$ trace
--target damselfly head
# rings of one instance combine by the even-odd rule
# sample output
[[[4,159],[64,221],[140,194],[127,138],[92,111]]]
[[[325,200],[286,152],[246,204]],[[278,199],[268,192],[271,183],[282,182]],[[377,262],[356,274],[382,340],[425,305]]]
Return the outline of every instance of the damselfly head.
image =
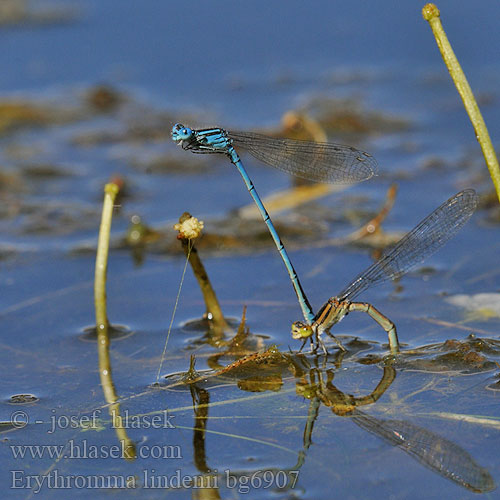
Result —
[[[310,337],[313,333],[313,331],[312,326],[307,324],[300,321],[297,321],[292,324],[291,332],[294,339],[304,339]]]
[[[180,143],[184,141],[189,141],[193,136],[193,130],[179,123],[178,123],[173,126],[171,134],[173,141]]]

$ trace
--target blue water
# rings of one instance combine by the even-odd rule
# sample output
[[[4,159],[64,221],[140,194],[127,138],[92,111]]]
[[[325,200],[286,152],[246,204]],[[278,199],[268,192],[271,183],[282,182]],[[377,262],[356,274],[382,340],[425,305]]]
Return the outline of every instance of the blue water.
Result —
[[[73,9],[74,18],[50,24],[29,23],[0,28],[0,99],[24,98],[59,108],[80,110],[79,118],[47,127],[27,127],[0,137],[0,166],[21,181],[0,191],[5,210],[0,221],[0,250],[9,254],[0,262],[1,378],[0,420],[6,421],[17,408],[8,402],[13,394],[34,393],[41,401],[22,407],[32,419],[41,419],[45,425],[2,434],[2,490],[28,498],[29,490],[12,490],[10,471],[17,468],[39,475],[56,466],[65,474],[141,474],[147,467],[169,473],[200,474],[199,448],[193,444],[193,403],[188,389],[152,393],[147,386],[154,382],[185,259],[156,250],[137,266],[128,251],[117,249],[133,213],[155,228],[169,228],[185,209],[206,221],[208,233],[219,230],[214,221],[251,202],[239,176],[224,157],[203,157],[195,171],[151,172],[135,163],[157,158],[191,162],[191,155],[176,148],[168,138],[171,124],[188,116],[193,126],[218,125],[236,129],[277,128],[285,111],[306,108],[314,98],[354,99],[364,113],[376,112],[408,121],[408,128],[350,135],[331,133],[334,142],[353,142],[377,157],[381,175],[345,192],[329,196],[295,216],[305,223],[310,212],[329,213],[324,240],[352,232],[343,210],[348,205],[376,212],[391,181],[399,182],[397,201],[383,227],[388,232],[406,232],[456,191],[471,186],[483,195],[492,189],[475,135],[417,2],[402,1],[378,2],[264,2],[171,2],[120,0],[36,3],[41,10],[52,5]],[[85,328],[93,324],[93,292],[94,254],[103,187],[113,173],[125,177],[129,194],[114,213],[108,284],[108,311],[112,322],[128,327],[134,334],[112,344],[113,376],[124,408],[139,415],[174,407],[180,428],[168,435],[143,429],[129,432],[138,446],[169,443],[182,446],[183,460],[125,462],[121,460],[15,460],[10,444],[61,444],[82,437],[98,444],[115,444],[117,438],[105,417],[102,432],[64,432],[48,437],[45,427],[54,409],[63,414],[88,414],[106,404],[98,378],[95,343],[80,340]],[[451,294],[500,293],[498,224],[489,222],[490,212],[480,209],[455,239],[427,262],[428,271],[416,270],[397,283],[370,290],[359,299],[371,301],[396,323],[406,349],[453,339],[464,341],[472,332],[493,341],[498,338],[499,315],[472,317],[444,300]],[[297,498],[379,498],[478,498],[475,494],[455,484],[333,412],[322,404],[295,494]],[[206,444],[207,460],[211,468],[247,471],[292,468],[302,447],[309,401],[299,393],[300,378],[285,372],[281,391],[246,392],[235,380],[208,387],[210,399]],[[496,391],[486,389],[498,377],[492,369],[466,376],[458,369],[422,372],[401,364],[395,381],[377,404],[365,409],[376,417],[406,419],[464,447],[499,482]],[[277,344],[283,352],[299,347],[289,336],[290,323],[302,316],[285,271],[273,247],[248,247],[245,251],[201,252],[226,316],[239,319],[245,304],[253,348]],[[439,4],[445,29],[477,96],[494,143],[499,144],[500,3],[443,0]],[[309,299],[316,309],[372,262],[370,250],[344,246],[315,247],[293,237],[284,238]],[[187,321],[199,319],[205,310],[198,287],[188,269],[179,302],[163,374],[186,371],[192,351],[197,354],[197,369],[204,370],[217,349],[202,343],[203,334],[183,327]],[[357,351],[337,366],[329,359],[337,387],[356,396],[370,393],[381,377],[381,363],[370,365]],[[384,354],[385,333],[365,315],[352,314],[334,331],[342,337],[365,340],[368,356]],[[104,82],[125,95],[125,104],[104,116],[87,111],[83,97],[90,87]],[[287,176],[244,157],[244,162],[263,197],[290,186]],[[130,139],[125,131],[161,118],[165,128],[160,136]],[[66,175],[32,178],[21,173],[29,165],[56,165]],[[253,488],[248,498],[289,498],[291,493]],[[115,133],[115,139],[87,146],[77,145],[82,136]],[[452,421],[450,414],[479,415],[489,423]],[[45,489],[44,497],[67,498],[68,491]],[[71,495],[96,496],[92,490],[74,488]],[[493,348],[480,352],[495,362],[499,353]],[[423,168],[430,158],[438,158],[441,168]],[[272,214],[275,222],[287,223],[287,214]],[[126,490],[115,494],[142,496],[142,490]],[[164,490],[149,490],[150,498],[164,497]],[[191,499],[192,490],[169,493]],[[227,364],[235,359],[227,355],[220,363]],[[221,488],[221,497],[236,492]]]

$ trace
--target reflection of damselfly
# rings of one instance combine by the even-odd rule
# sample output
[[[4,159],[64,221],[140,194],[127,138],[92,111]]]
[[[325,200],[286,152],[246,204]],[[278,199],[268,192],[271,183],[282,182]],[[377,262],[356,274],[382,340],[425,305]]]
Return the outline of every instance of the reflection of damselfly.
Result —
[[[309,382],[305,376],[297,386],[297,392],[311,401],[308,423],[304,437],[304,449],[300,459],[305,460],[305,452],[312,444],[312,429],[318,414],[320,402],[332,409],[333,413],[348,418],[360,427],[381,438],[388,443],[401,449],[419,462],[438,474],[474,492],[481,493],[494,490],[496,485],[488,470],[480,466],[468,452],[455,443],[429,430],[404,420],[386,419],[376,418],[359,410],[360,406],[369,405],[376,402],[392,383],[396,375],[394,368],[385,365],[382,378],[373,392],[368,396],[356,397],[344,393],[333,385],[334,371],[326,370],[326,382],[321,371],[313,368],[309,372]]]
[[[399,346],[395,324],[369,303],[351,301],[360,293],[372,286],[401,276],[414,266],[436,251],[458,232],[471,216],[476,208],[478,200],[475,191],[471,189],[467,189],[456,194],[431,213],[380,259],[359,275],[341,292],[327,301],[321,308],[315,317],[312,323],[295,322],[292,326],[292,336],[296,339],[305,339],[302,348],[309,337],[316,350],[320,344],[326,354],[326,349],[320,335],[325,332],[336,340],[340,344],[329,332],[330,328],[350,312],[355,311],[367,312],[388,334],[390,348],[392,353],[398,352]]]
[[[195,130],[176,123],[172,130],[172,139],[185,149],[197,153],[224,153],[237,168],[243,179],[268,228],[285,265],[296,293],[306,322],[311,323],[314,319],[314,314],[300,283],[286,250],[250,178],[247,173],[235,148],[242,148],[264,163],[294,175],[315,181],[348,184],[368,179],[375,174],[377,166],[373,156],[349,146],[327,143],[320,143],[273,138],[249,132],[231,132],[218,128]]]
[[[494,481],[488,470],[478,465],[470,454],[460,446],[424,428],[403,420],[388,420],[375,418],[359,411],[354,411],[350,419],[364,429],[380,437],[390,444],[403,450],[428,468],[468,489],[477,493],[481,493],[494,490],[496,486]]]

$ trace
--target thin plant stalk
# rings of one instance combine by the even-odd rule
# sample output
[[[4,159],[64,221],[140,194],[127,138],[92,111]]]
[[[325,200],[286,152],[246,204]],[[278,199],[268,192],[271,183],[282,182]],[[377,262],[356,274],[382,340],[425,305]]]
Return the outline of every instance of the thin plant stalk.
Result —
[[[106,401],[110,403],[116,402],[118,398],[111,379],[111,368],[109,358],[109,324],[107,316],[106,289],[106,284],[107,266],[111,225],[114,202],[119,189],[117,185],[112,183],[107,183],[104,189],[105,193],[100,227],[99,234],[96,260],[95,273],[94,294],[97,336],[98,345],[99,367],[100,378]]]
[[[126,427],[123,422],[120,412],[119,398],[116,392],[112,377],[112,373],[109,352],[109,322],[107,316],[106,289],[106,278],[111,224],[114,202],[119,189],[115,183],[107,183],[104,189],[105,193],[98,241],[95,272],[94,293],[99,369],[100,379],[106,401],[110,403],[109,412],[112,420],[112,424],[122,448],[122,456],[129,461],[136,458],[135,445],[131,439],[127,436]]]
[[[372,235],[379,231],[383,222],[393,207],[395,201],[397,190],[397,184],[393,183],[388,189],[386,196],[386,199],[382,207],[375,217],[374,217],[362,227],[355,231],[345,238],[345,241],[351,242],[359,240],[367,236]]]
[[[174,229],[179,232],[178,237],[181,242],[186,254],[186,259],[172,315],[158,369],[155,385],[158,385],[162,367],[178,303],[184,280],[186,269],[189,262],[198,281],[204,297],[206,306],[207,318],[211,321],[212,331],[218,339],[222,338],[224,331],[230,329],[225,320],[214,292],[212,288],[206,272],[194,246],[194,239],[200,235],[204,225],[203,222],[185,212],[179,219],[179,223],[174,225]],[[191,258],[194,253],[195,257]]]
[[[105,193],[100,227],[99,232],[95,270],[94,295],[97,333],[101,333],[108,325],[106,299],[106,279],[111,225],[114,202],[119,190],[118,186],[113,183],[107,183],[104,189]]]
[[[481,147],[487,165],[498,197],[500,202],[500,169],[497,157],[490,138],[487,128],[468,82],[448,40],[440,19],[440,12],[436,5],[430,3],[425,5],[422,11],[423,16],[429,23],[444,61],[454,82],[475,130],[476,137]]]
[[[205,302],[207,318],[209,318],[215,332],[222,334],[222,333],[231,329],[225,319],[219,302],[212,286],[205,268],[200,258],[197,250],[194,244],[194,238],[188,238],[180,231],[178,238],[181,242],[185,253],[188,259],[194,274],[197,280]],[[186,212],[178,219],[180,224],[192,217]]]

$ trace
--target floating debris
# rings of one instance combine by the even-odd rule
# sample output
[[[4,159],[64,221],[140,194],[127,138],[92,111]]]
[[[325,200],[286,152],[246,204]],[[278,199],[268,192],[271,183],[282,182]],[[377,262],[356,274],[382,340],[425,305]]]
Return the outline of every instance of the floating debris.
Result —
[[[8,403],[13,404],[25,404],[34,403],[39,401],[39,398],[32,394],[14,394],[16,395],[12,395],[8,401]]]
[[[468,321],[477,320],[486,320],[492,318],[500,318],[500,293],[480,293],[471,295],[462,294],[451,296],[446,298],[445,301],[453,305],[466,309],[469,313],[467,317]]]
[[[29,0],[2,0],[0,3],[0,27],[7,26],[19,26],[35,24],[51,24],[71,21],[75,19],[77,14],[76,9],[54,3],[52,4],[46,3],[40,7],[40,2],[36,2]]]

